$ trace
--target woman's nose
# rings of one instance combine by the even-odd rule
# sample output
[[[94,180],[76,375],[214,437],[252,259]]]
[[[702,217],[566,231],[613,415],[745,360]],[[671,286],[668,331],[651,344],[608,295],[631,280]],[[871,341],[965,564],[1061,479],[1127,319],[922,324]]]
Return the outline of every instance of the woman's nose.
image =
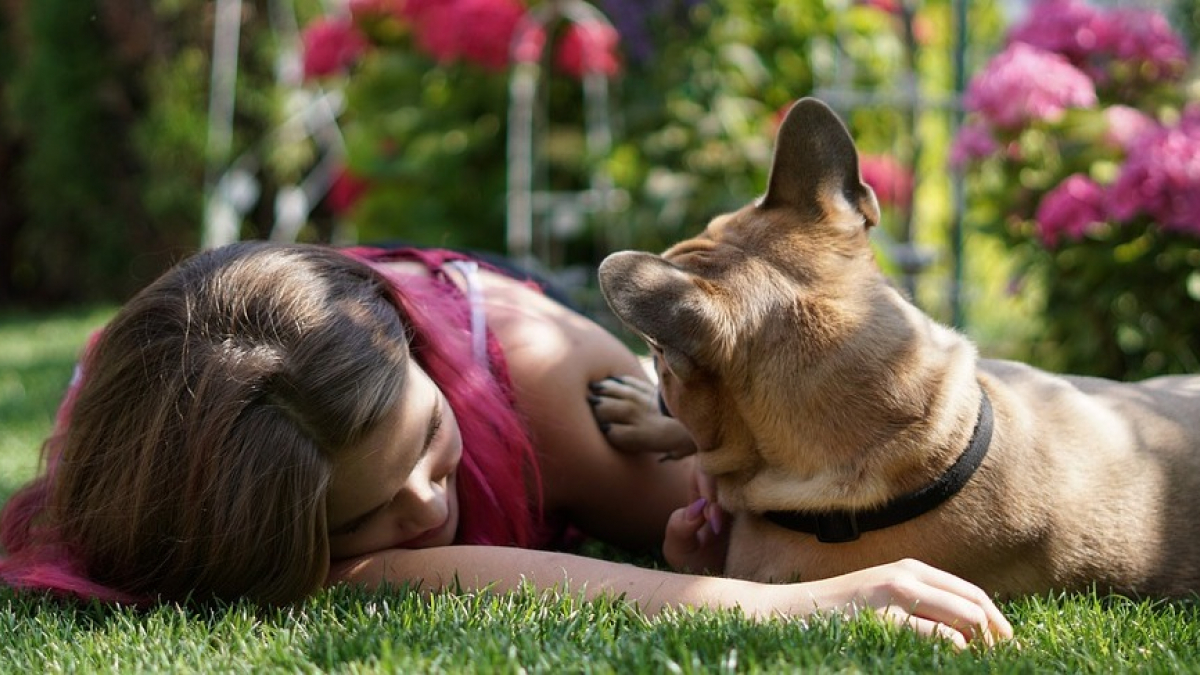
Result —
[[[426,477],[413,475],[409,479],[396,502],[399,507],[398,512],[401,519],[411,524],[414,529],[424,530],[434,527],[442,523],[447,515],[446,503],[440,487]]]

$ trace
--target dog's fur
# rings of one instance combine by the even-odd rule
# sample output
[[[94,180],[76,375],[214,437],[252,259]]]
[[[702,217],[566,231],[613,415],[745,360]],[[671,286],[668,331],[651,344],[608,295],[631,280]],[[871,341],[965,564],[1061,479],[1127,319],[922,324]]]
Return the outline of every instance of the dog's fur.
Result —
[[[721,504],[735,515],[725,573],[750,579],[779,581],[822,578],[906,557],[924,560],[1003,596],[1091,588],[1127,594],[1177,596],[1200,591],[1200,377],[1164,377],[1137,383],[1054,375],[1019,363],[981,359],[967,338],[924,315],[891,286],[875,264],[867,233],[880,217],[876,198],[860,177],[855,144],[837,116],[823,104],[810,98],[795,104],[780,127],[767,193],[758,201],[712,221],[701,235],[678,243],[660,256],[636,251],[612,254],[599,268],[600,286],[613,311],[652,346],[658,358],[661,393],[670,409],[694,436],[702,469],[716,478]],[[785,530],[760,517],[768,510],[868,509],[933,482],[968,445],[981,403],[981,387],[994,403],[995,428],[984,463],[957,495],[925,515],[846,543],[819,543],[815,536]]]

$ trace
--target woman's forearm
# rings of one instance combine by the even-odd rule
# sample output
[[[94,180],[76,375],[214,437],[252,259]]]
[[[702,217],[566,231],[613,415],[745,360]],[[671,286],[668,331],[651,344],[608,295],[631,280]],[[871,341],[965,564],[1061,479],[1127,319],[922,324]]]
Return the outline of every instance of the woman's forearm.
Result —
[[[454,546],[415,550],[391,550],[375,553],[353,562],[336,565],[331,580],[362,584],[371,587],[387,583],[413,582],[430,591],[445,589],[512,591],[526,584],[541,589],[578,593],[589,599],[605,596],[622,597],[648,615],[654,615],[668,607],[740,608],[752,617],[768,615],[755,600],[759,593],[758,584],[734,579],[688,575],[564,553],[495,546]],[[812,610],[816,606],[810,597],[797,599],[796,611],[807,603]]]
[[[335,566],[330,581],[362,584],[372,587],[387,583],[413,582],[428,591],[446,589],[512,591],[527,585],[540,589],[579,593],[589,599],[605,596],[622,597],[650,617],[667,608],[739,609],[750,618],[803,618],[822,611],[850,616],[865,611],[874,612],[887,621],[923,634],[944,637],[960,647],[975,639],[988,643],[1013,635],[1011,626],[986,594],[968,582],[914,560],[905,560],[829,579],[793,584],[764,584],[728,578],[688,575],[562,553],[504,547],[478,546],[455,546],[414,550],[388,550]]]

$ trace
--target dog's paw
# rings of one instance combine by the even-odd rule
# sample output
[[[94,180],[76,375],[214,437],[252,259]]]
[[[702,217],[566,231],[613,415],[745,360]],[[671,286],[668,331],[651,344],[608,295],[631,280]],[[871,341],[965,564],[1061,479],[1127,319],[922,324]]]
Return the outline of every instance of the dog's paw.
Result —
[[[622,452],[639,453],[660,453],[672,458],[678,458],[695,453],[695,445],[685,428],[675,419],[665,416],[660,412],[656,386],[637,377],[610,377],[590,384],[588,399],[599,426],[611,445]]]

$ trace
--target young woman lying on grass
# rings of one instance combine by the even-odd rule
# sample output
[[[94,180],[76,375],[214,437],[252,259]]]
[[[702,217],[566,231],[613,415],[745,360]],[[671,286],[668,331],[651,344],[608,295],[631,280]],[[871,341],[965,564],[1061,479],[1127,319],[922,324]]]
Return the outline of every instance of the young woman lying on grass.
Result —
[[[607,377],[644,377],[637,357],[601,327],[544,295],[536,286],[447,251],[353,249],[244,243],[196,255],[165,274],[130,301],[86,352],[79,386],[68,397],[48,446],[46,471],[4,506],[0,538],[9,553],[0,570],[8,584],[128,602],[212,597],[287,604],[333,583],[418,583],[422,589],[513,589],[525,583],[595,595],[620,593],[648,615],[667,607],[739,607],[751,617],[802,617],[818,612],[876,612],[891,622],[962,644],[1011,635],[1010,625],[980,588],[921,563],[906,561],[826,580],[780,586],[663,571],[558,552],[580,533],[633,551],[664,547],[671,563],[719,559],[722,540],[714,510],[695,500],[692,461],[661,462],[659,453],[687,439],[680,426],[661,416],[636,429],[608,428],[625,452],[611,446],[594,420],[588,388]],[[649,427],[662,431],[640,453],[628,450]]]

